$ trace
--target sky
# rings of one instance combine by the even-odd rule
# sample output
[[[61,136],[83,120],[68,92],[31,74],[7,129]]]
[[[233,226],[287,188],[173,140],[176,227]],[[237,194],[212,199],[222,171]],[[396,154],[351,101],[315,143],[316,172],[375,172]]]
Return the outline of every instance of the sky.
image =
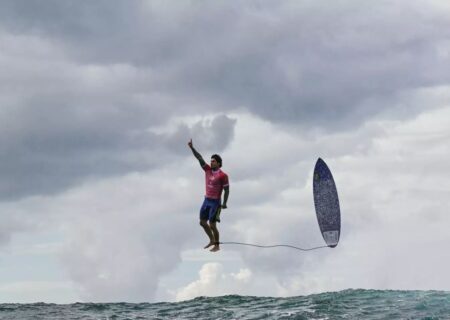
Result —
[[[0,221],[0,302],[137,302],[182,301],[200,296],[239,295],[286,297],[354,288],[411,290],[450,290],[449,211],[450,171],[450,4],[446,1],[323,1],[319,0],[251,1],[116,1],[4,0],[0,1]],[[223,244],[216,254],[203,249],[208,239],[199,225],[198,214],[204,195],[204,174],[187,145],[190,138],[205,159],[218,152],[223,158],[223,169],[230,177],[230,197],[219,226],[221,240],[262,244],[289,244],[306,248],[324,245],[315,215],[312,191],[312,171],[319,156],[329,165],[337,185],[342,215],[341,239],[337,248],[303,252],[286,248],[266,249]]]

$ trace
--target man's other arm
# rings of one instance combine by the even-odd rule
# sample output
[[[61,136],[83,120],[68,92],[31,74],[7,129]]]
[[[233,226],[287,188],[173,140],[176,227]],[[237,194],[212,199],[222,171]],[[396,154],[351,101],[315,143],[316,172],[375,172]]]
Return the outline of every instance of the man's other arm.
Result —
[[[222,208],[226,209],[227,207],[227,203],[229,195],[229,186],[225,186],[224,189],[224,198],[222,206]]]

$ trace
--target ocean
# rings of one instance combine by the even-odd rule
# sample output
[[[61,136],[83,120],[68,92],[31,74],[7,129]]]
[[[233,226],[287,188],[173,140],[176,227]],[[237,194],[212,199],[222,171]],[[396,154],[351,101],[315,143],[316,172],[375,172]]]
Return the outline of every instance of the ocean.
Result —
[[[346,290],[338,292],[333,292],[304,296],[284,298],[260,297],[231,295],[218,297],[199,297],[188,301],[172,303],[163,302],[159,303],[94,303],[54,304],[39,303],[29,304],[0,304],[0,319],[142,319],[323,319],[439,319],[450,319],[450,292],[434,291],[391,291],[369,290]]]

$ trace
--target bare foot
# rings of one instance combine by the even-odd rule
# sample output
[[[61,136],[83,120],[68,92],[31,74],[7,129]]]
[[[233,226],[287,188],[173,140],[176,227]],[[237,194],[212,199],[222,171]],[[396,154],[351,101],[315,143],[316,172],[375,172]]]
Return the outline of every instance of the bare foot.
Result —
[[[212,252],[216,252],[220,250],[220,249],[219,245],[215,245],[210,251]]]
[[[212,241],[208,243],[204,248],[205,249],[206,249],[214,245],[214,241],[213,243]]]

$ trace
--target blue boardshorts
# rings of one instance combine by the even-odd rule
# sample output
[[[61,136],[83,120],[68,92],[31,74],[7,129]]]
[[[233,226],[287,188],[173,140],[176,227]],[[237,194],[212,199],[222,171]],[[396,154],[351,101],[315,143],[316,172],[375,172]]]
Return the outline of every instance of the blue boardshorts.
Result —
[[[215,199],[207,198],[205,197],[204,201],[200,210],[200,219],[203,220],[208,220],[211,222],[220,222],[221,203],[221,199]]]

